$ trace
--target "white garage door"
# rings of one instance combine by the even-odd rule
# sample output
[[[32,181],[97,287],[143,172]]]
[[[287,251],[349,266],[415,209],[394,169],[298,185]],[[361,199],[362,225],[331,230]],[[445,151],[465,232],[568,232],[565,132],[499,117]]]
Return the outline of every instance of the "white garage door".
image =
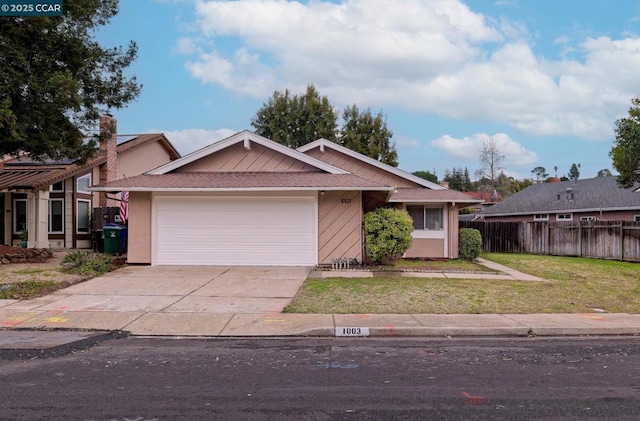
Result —
[[[155,264],[174,265],[229,265],[314,266],[316,261],[316,207],[314,197],[263,197],[259,198],[217,197],[196,198],[188,197],[157,197],[155,201]]]

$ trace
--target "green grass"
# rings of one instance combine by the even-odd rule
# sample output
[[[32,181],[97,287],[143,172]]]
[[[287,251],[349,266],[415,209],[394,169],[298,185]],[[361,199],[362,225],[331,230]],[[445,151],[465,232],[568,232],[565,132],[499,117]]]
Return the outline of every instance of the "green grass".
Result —
[[[466,314],[481,313],[548,313],[565,312],[569,313],[592,312],[595,307],[611,312],[640,313],[640,264],[634,263],[581,258],[508,254],[486,254],[482,256],[518,270],[547,279],[547,282],[426,278],[350,278],[308,279],[295,298],[285,311],[291,313],[461,313]]]

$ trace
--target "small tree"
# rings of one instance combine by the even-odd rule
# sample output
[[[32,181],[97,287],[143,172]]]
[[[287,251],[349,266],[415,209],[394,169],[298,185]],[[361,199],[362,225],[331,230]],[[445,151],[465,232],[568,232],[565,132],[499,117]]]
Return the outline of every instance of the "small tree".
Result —
[[[531,170],[532,175],[535,177],[537,183],[538,181],[546,179],[549,174],[547,172],[545,168],[546,167],[538,166]]]
[[[616,126],[616,137],[614,145],[609,154],[612,160],[613,167],[618,171],[619,175],[617,179],[618,185],[623,188],[631,188],[636,182],[640,182],[640,96],[632,99],[632,105],[628,112],[628,117],[619,119],[615,122]]]
[[[367,213],[364,218],[365,247],[367,256],[374,263],[388,262],[398,258],[410,247],[412,239],[411,234],[413,230],[413,221],[409,214],[403,210],[391,208],[379,208],[375,210]]]
[[[567,177],[572,180],[576,180],[579,178],[580,174],[580,163],[577,164],[577,166],[574,162],[571,166],[568,174]]]

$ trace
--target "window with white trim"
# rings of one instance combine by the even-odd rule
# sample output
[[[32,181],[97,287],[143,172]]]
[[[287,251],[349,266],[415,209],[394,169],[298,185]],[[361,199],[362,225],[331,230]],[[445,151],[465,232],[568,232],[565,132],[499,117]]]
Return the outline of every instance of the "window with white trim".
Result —
[[[78,199],[76,203],[76,232],[79,234],[85,234],[89,232],[90,216],[90,209],[91,201],[83,199]]]
[[[592,216],[582,216],[581,218],[580,216],[580,221],[586,222],[591,221],[595,221],[596,219],[596,217]]]
[[[53,183],[50,187],[50,192],[64,192],[64,181],[59,181],[61,182]]]
[[[569,214],[571,213],[567,214],[557,214],[556,216],[556,220],[559,221],[572,221],[573,219],[573,214]]]
[[[25,229],[27,225],[28,205],[28,199],[14,199],[13,204],[13,229],[14,233],[19,234]]]
[[[634,215],[634,221],[636,222],[640,222],[640,215]]]
[[[534,221],[548,221],[549,219],[549,214],[535,214],[534,217]]]
[[[84,193],[88,194],[92,193],[88,190],[91,185],[91,174],[89,173],[77,178],[76,183],[76,191],[79,193]]]
[[[428,230],[439,231],[443,230],[443,208],[411,205],[406,207],[409,214],[412,217],[414,230]]]
[[[64,199],[60,198],[50,198],[49,201],[48,224],[48,233],[59,234],[64,232]]]

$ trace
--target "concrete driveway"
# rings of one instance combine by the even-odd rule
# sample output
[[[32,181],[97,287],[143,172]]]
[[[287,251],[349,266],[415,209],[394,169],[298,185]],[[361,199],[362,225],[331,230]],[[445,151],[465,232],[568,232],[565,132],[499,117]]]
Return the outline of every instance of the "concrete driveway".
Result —
[[[208,266],[132,266],[120,269],[97,278],[57,291],[51,295],[23,302],[33,310],[60,311],[160,312],[169,313],[280,313],[296,294],[312,268],[300,267],[230,267]]]

